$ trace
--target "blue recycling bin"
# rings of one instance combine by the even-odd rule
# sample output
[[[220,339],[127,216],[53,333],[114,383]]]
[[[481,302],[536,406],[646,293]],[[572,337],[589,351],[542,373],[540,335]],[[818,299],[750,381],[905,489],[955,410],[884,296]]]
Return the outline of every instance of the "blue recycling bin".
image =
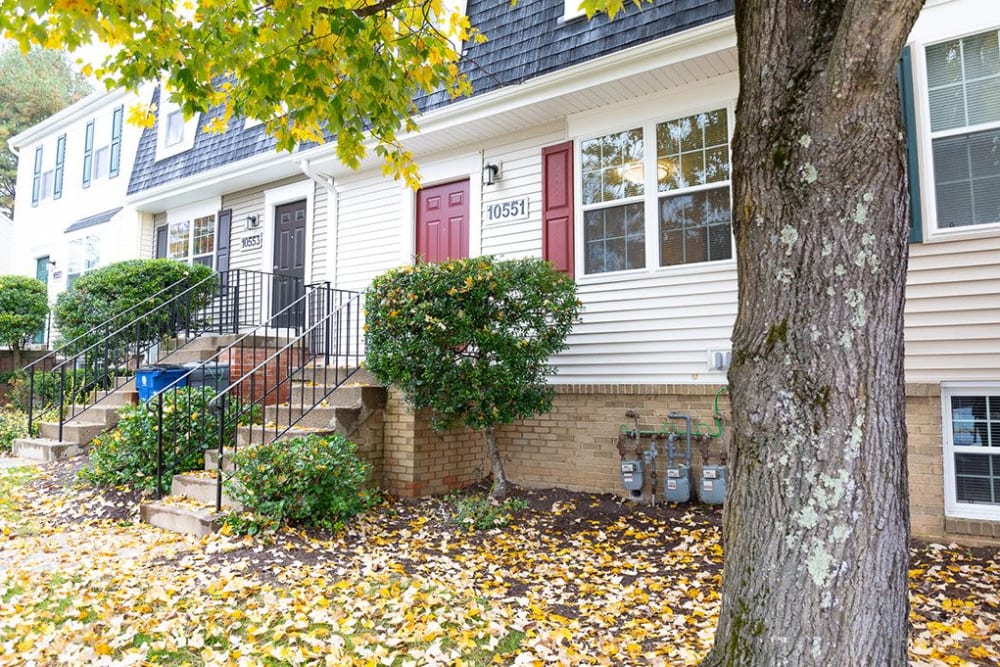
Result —
[[[183,376],[187,369],[179,366],[155,366],[137,369],[135,375],[136,385],[140,400],[144,402],[148,401],[153,395],[169,386]],[[175,386],[186,386],[186,379],[183,379]]]

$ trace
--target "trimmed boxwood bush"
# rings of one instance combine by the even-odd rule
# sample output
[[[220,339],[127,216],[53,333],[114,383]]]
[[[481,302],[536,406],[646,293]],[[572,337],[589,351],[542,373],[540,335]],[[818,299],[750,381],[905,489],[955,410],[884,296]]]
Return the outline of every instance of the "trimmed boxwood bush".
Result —
[[[177,311],[166,308],[149,317],[157,306],[167,301],[171,296],[170,292],[154,297],[159,292],[184,278],[186,287],[202,283],[190,296],[190,301],[184,305],[184,311],[191,313],[210,304],[217,287],[217,281],[209,279],[213,271],[210,267],[199,264],[192,265],[168,259],[137,259],[115,263],[85,274],[75,281],[71,289],[59,295],[53,310],[55,323],[64,341],[70,341],[105,323],[109,318],[139,304],[144,306],[134,314],[147,316],[139,330],[130,330],[128,338],[133,346],[138,335],[142,344],[151,343],[197,323],[188,321]],[[74,347],[79,351],[103,339],[104,335],[102,331],[86,338]],[[129,317],[115,325],[120,327],[133,318]]]
[[[499,261],[487,256],[398,268],[377,277],[366,294],[367,368],[383,383],[396,385],[414,410],[428,409],[432,425],[439,430],[460,424],[485,433],[493,475],[493,497],[502,498],[506,492],[506,482],[495,438],[495,427],[550,411],[555,390],[545,380],[557,370],[548,363],[551,356],[566,348],[565,341],[581,309],[573,280],[538,258]]]
[[[357,445],[338,434],[297,437],[239,450],[234,457],[235,473],[226,483],[227,493],[235,500],[241,503],[249,514],[258,517],[250,520],[234,517],[228,525],[244,532],[252,532],[261,525],[286,524],[336,529],[349,519],[370,507],[378,501],[378,492],[365,488],[372,466],[357,455]]]

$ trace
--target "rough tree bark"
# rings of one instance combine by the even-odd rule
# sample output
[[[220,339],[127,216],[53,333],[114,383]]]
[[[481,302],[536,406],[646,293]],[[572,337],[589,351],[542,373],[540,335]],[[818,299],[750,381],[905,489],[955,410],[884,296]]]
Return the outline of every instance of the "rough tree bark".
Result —
[[[734,358],[729,377],[733,413],[731,487],[724,513],[725,567],[721,615],[714,647],[702,665],[905,665],[907,645],[907,546],[909,530],[903,371],[902,317],[907,253],[908,206],[895,65],[923,0],[736,0],[741,85],[733,150],[734,181],[733,204],[739,278],[739,311],[733,335]]]

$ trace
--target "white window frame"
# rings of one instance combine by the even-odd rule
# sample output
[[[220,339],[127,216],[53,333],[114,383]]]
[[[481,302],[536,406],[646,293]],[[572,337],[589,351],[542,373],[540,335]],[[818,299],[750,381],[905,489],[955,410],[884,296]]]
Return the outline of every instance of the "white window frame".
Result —
[[[658,123],[719,109],[726,110],[730,150],[730,166],[732,162],[732,141],[735,122],[735,80],[730,77],[721,77],[711,82],[648,96],[641,101],[610,107],[572,117],[568,121],[569,132],[574,141],[575,264],[578,268],[576,280],[581,284],[604,282],[656,274],[680,275],[705,273],[736,266],[736,244],[730,227],[732,257],[728,259],[664,266],[660,266],[659,224],[658,203],[661,197],[671,195],[670,191],[660,193],[656,187],[656,161],[655,128]],[[644,172],[645,268],[585,274],[585,237],[582,180],[582,145],[584,141],[616,132],[632,129],[638,126],[643,127],[644,147]],[[685,187],[684,193],[723,187],[720,182]],[[732,174],[726,182],[732,200]],[[626,203],[632,198],[618,202]]]
[[[101,256],[102,244],[100,235],[92,233],[78,236],[68,241],[67,246],[67,255],[66,284],[68,288],[73,280],[101,266]],[[92,249],[96,251],[93,255],[89,254]]]
[[[584,17],[586,13],[580,6],[580,0],[565,0],[564,5],[563,21],[569,21],[580,17]]]
[[[957,396],[982,396],[991,395],[1000,396],[1000,383],[971,383],[956,382],[942,383],[941,388],[943,462],[945,498],[945,515],[949,517],[984,520],[1000,520],[1000,503],[993,505],[977,503],[962,503],[957,500],[957,493],[955,455],[964,453],[971,454],[1000,456],[1000,447],[987,448],[978,446],[954,446],[954,435],[952,431],[951,406],[951,398]]]
[[[55,170],[54,167],[51,169],[45,169],[41,172],[39,188],[39,195],[38,200],[40,202],[54,197],[55,175]]]
[[[222,201],[216,200],[205,202],[177,209],[168,213],[166,222],[162,226],[166,227],[167,233],[166,258],[193,264],[196,258],[211,257],[209,265],[214,271],[218,247],[218,235],[219,231],[218,216]],[[210,217],[213,219],[213,248],[211,254],[194,254],[194,237],[196,220]],[[188,223],[187,238],[187,252],[185,257],[171,256],[170,241],[171,228],[184,223]]]
[[[169,100],[169,94],[165,84],[161,84],[160,98],[161,102],[158,109],[157,140],[156,160],[158,161],[174,156],[192,149],[194,145],[197,131],[200,114],[196,113],[190,118],[184,121],[181,139],[177,142],[168,144],[168,119],[174,114],[181,112],[180,106]]]
[[[95,147],[93,151],[91,177],[91,182],[108,178],[110,173],[110,163],[111,151],[110,142],[99,147]],[[103,156],[103,166],[99,157],[99,156]]]
[[[936,132],[931,131],[929,84],[926,54],[926,49],[935,45],[1000,29],[1000,24],[988,24],[989,16],[966,16],[954,2],[952,13],[959,13],[964,15],[948,22],[932,20],[937,16],[925,9],[926,21],[922,26],[919,22],[913,33],[917,39],[910,44],[913,67],[913,79],[916,120],[918,166],[921,197],[920,203],[924,242],[944,241],[960,238],[973,238],[1000,234],[1000,222],[952,227],[939,227],[938,222],[933,152],[933,139],[949,136],[970,135],[984,130],[995,129],[1000,130],[1000,122],[969,126]],[[941,28],[934,30],[933,23],[941,24]],[[988,11],[995,13],[997,7],[991,7]]]

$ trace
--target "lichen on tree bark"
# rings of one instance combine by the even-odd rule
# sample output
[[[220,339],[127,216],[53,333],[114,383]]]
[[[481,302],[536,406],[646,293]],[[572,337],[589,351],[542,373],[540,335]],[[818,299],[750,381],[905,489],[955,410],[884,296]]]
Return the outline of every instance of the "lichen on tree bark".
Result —
[[[703,665],[906,665],[907,645],[907,544],[909,531],[903,372],[902,322],[909,218],[895,67],[902,45],[921,7],[920,0],[858,2],[736,1],[741,84],[733,149],[733,206],[739,278],[739,310],[733,336],[734,360],[729,375],[733,414],[731,487],[724,513],[725,565],[722,608],[715,646]]]

